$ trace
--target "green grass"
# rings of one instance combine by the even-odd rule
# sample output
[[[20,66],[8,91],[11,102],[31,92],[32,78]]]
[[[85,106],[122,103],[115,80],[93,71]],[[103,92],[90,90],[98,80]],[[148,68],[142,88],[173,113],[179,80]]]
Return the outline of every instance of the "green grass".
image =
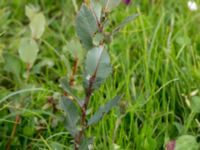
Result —
[[[165,148],[166,142],[185,134],[193,135],[199,138],[200,132],[200,126],[195,119],[199,119],[199,114],[192,113],[186,102],[186,97],[191,100],[190,93],[200,88],[200,11],[192,12],[188,9],[186,0],[178,1],[173,0],[163,1],[159,0],[152,2],[149,0],[134,0],[131,6],[120,5],[110,16],[112,21],[108,30],[115,26],[127,16],[137,12],[141,14],[138,18],[123,29],[114,39],[110,46],[109,52],[111,56],[113,68],[113,72],[101,89],[94,94],[91,101],[92,113],[102,104],[113,97],[117,94],[124,93],[125,95],[120,106],[123,115],[118,107],[104,117],[102,121],[88,130],[87,135],[95,135],[94,150],[114,150],[114,144],[120,146],[119,150],[160,150]],[[75,10],[71,0],[50,1],[34,0],[9,1],[3,0],[0,3],[0,48],[3,52],[0,63],[0,149],[4,149],[11,134],[16,115],[20,113],[21,119],[21,123],[17,126],[16,133],[12,141],[11,149],[28,149],[28,147],[34,149],[70,149],[73,140],[65,129],[61,111],[54,111],[51,105],[48,109],[43,108],[48,103],[48,98],[53,96],[55,102],[58,103],[57,95],[63,92],[58,83],[59,78],[70,72],[71,60],[67,54],[63,53],[62,49],[70,39],[74,38],[75,32],[74,28]],[[36,4],[40,6],[48,21],[48,25],[42,38],[40,48],[40,52],[37,60],[34,65],[30,75],[30,79],[26,82],[22,75],[25,73],[25,66],[20,60],[17,52],[20,38],[29,34],[28,29],[28,20],[24,13],[24,6],[29,3]],[[45,60],[49,60],[54,62],[54,66],[49,68],[47,64],[42,67],[38,64]],[[81,72],[84,68],[80,65],[77,83],[81,83]],[[35,129],[40,128],[45,128],[40,132]],[[24,89],[32,89],[24,93]],[[39,88],[37,91],[32,90]],[[196,2],[200,5],[200,1]]]

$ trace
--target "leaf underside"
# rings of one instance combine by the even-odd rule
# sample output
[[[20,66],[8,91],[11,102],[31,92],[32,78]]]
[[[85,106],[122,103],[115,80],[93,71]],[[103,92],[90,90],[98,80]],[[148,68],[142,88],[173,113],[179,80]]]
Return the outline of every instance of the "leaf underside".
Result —
[[[67,129],[74,138],[75,136],[78,131],[77,126],[76,128],[77,124],[77,123],[80,117],[79,118],[79,113],[76,105],[68,98],[64,96],[62,97],[61,98],[60,105],[63,110],[64,110],[66,117],[66,127]]]
[[[110,60],[109,55],[103,46],[99,46],[94,48],[89,51],[88,52],[86,57],[85,70],[85,79],[84,84],[85,82],[85,86],[87,89],[89,82],[89,78],[95,75],[95,81],[93,85],[93,89],[94,89],[98,88],[109,75],[111,73],[112,69],[110,64]]]

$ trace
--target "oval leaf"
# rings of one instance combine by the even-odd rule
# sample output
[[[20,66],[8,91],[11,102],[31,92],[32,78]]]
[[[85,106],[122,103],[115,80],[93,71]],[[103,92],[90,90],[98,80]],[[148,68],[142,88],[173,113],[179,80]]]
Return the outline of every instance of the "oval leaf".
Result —
[[[36,59],[37,58],[37,54],[39,50],[37,43],[36,44],[35,40],[28,38],[25,38],[21,39],[21,40],[19,48],[19,54],[21,59],[26,63],[32,65]]]
[[[112,11],[114,8],[118,6],[121,1],[122,0],[106,0],[106,8],[107,11]],[[102,0],[104,1],[105,1],[105,0]],[[104,3],[105,3],[105,2],[104,2]]]
[[[102,6],[98,0],[94,0],[92,1],[91,2],[91,7],[95,16],[98,20],[100,22],[102,10]]]
[[[69,42],[66,47],[67,50],[75,60],[76,59],[78,58],[80,62],[82,60],[84,55],[83,56],[84,53],[82,49],[82,47],[79,41],[77,40],[73,40],[69,41]]]
[[[80,117],[79,118],[79,113],[76,105],[68,98],[64,96],[62,97],[61,98],[60,105],[61,107],[64,111],[66,115],[66,127],[67,129],[74,138],[75,136],[78,131],[78,128],[77,130],[76,125]]]
[[[112,70],[110,63],[110,59],[108,54],[106,50],[105,50],[103,46],[101,46],[99,47],[93,48],[92,50],[88,51],[86,59],[85,68],[85,77],[86,87],[87,87],[89,83],[90,77],[95,76],[95,78],[94,89],[100,86],[102,82],[106,79],[111,72]]]
[[[184,135],[179,137],[178,138],[176,141],[175,149],[173,150],[199,150],[199,148],[200,148],[198,143],[196,142],[196,138],[194,136],[188,135]]]
[[[22,65],[23,67],[21,60],[17,57],[14,55],[8,54],[10,53],[6,53],[3,55],[5,59],[4,65],[4,69],[5,71],[13,73],[15,78],[17,79],[14,81],[19,81],[20,83],[21,79],[21,74],[23,69]]]
[[[92,37],[97,30],[98,29],[96,20],[94,15],[88,7],[84,4],[81,7],[81,8],[76,19],[76,28],[77,34],[84,47],[88,50],[92,48],[93,47],[92,38]]]
[[[196,96],[192,97],[190,105],[192,111],[196,113],[200,113],[200,97],[199,96]]]
[[[32,35],[33,38],[38,39],[41,37],[44,32],[45,28],[45,18],[43,14],[43,13],[40,12],[40,13],[35,14],[33,18],[31,18],[30,27]]]
[[[26,15],[29,19],[30,21],[34,16],[39,10],[40,9],[32,5],[26,5],[25,8],[25,13]]]

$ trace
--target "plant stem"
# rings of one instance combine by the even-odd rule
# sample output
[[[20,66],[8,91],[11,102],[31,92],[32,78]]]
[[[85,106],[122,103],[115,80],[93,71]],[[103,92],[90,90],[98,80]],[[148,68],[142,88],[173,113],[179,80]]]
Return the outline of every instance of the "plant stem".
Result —
[[[26,66],[26,71],[27,75],[26,80],[26,84],[28,81],[30,76],[31,66],[32,65],[28,64]]]
[[[75,85],[74,84],[75,78],[74,80],[75,76],[75,75],[77,71],[78,65],[78,59],[77,57],[74,61],[72,71],[72,73],[70,77],[69,85],[71,86]]]
[[[14,123],[11,135],[9,140],[6,146],[6,150],[10,150],[10,148],[11,144],[16,132],[17,125],[18,125],[20,121],[20,117],[18,114],[15,119],[15,123]]]
[[[81,124],[82,128],[75,137],[74,150],[78,150],[78,148],[81,142],[81,138],[83,137],[84,132],[87,127],[86,118],[86,113],[90,98],[92,94],[93,90],[93,84],[96,78],[96,72],[89,80],[89,85],[87,89],[86,90],[86,95],[83,106],[81,108],[82,112],[81,119]]]

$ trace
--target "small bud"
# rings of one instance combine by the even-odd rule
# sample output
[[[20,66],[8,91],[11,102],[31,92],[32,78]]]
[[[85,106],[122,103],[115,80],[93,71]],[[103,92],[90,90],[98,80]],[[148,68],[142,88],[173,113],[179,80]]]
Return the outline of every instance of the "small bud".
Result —
[[[127,5],[129,5],[131,2],[131,0],[123,0],[123,2]]]
[[[166,149],[167,150],[174,150],[176,143],[176,141],[174,140],[171,141],[170,140],[168,144],[167,142]]]

